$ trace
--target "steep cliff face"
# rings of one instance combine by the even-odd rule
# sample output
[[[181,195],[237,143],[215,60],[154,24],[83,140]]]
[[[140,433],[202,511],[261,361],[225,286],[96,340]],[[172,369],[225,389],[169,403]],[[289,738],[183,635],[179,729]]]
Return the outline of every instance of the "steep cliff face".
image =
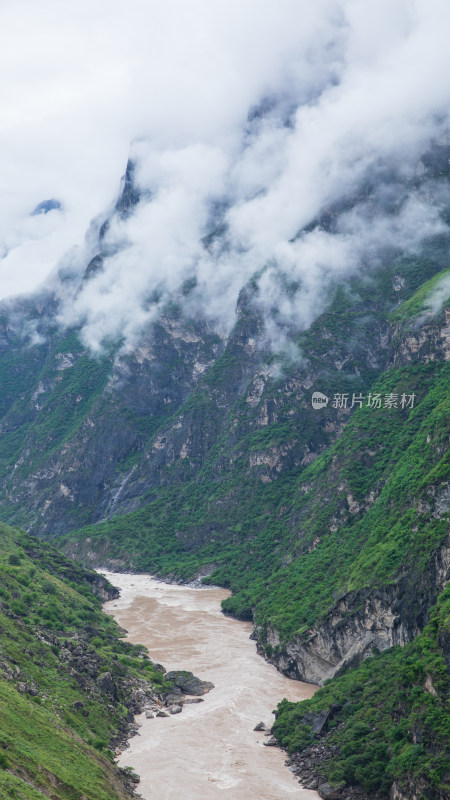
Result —
[[[293,515],[301,553],[297,571],[293,563],[285,569],[286,579],[294,592],[301,593],[302,563],[311,553],[326,547],[339,559],[341,547],[351,546],[360,550],[351,554],[347,548],[340,576],[331,569],[326,575],[327,589],[334,587],[334,595],[328,591],[328,603],[316,605],[314,626],[307,627],[308,609],[295,616],[290,627],[283,618],[281,635],[276,625],[277,609],[288,592],[276,573],[270,580],[268,588],[273,600],[263,602],[261,625],[256,625],[255,637],[261,652],[289,676],[322,684],[348,666],[353,666],[373,652],[404,644],[419,634],[428,620],[429,611],[450,578],[450,554],[448,534],[448,512],[450,508],[448,457],[448,352],[446,345],[449,312],[445,310],[419,329],[414,329],[414,319],[392,326],[390,338],[390,363],[386,374],[395,380],[399,369],[412,380],[414,371],[423,378],[428,374],[428,387],[420,380],[418,402],[424,405],[420,420],[409,418],[405,423],[416,429],[405,432],[388,425],[386,442],[373,445],[373,420],[354,419],[342,435],[331,458],[312,481],[301,484],[305,495],[301,510]],[[389,451],[388,469],[377,468],[375,456],[382,462],[385,449]],[[359,482],[357,470],[365,468],[365,480]],[[318,525],[313,518],[320,508],[321,519]],[[368,441],[372,441],[371,458],[367,458]],[[332,542],[337,535],[342,542]],[[302,633],[295,633],[294,624]]]
[[[303,783],[318,788],[321,797],[339,800],[346,798],[420,798],[424,800],[444,800],[448,795],[450,783],[449,724],[449,649],[448,644],[450,601],[450,592],[448,587],[431,611],[430,622],[413,642],[377,655],[336,678],[310,700],[300,704],[281,702],[273,731],[280,743],[291,752],[290,765]]]
[[[281,671],[290,677],[322,685],[345,668],[354,666],[377,651],[381,652],[395,645],[403,646],[421,632],[428,621],[430,610],[450,577],[450,539],[446,539],[432,556],[423,573],[415,581],[409,576],[403,576],[396,584],[381,588],[368,588],[349,593],[331,608],[324,624],[309,631],[306,638],[295,635],[283,645],[277,630],[268,625],[264,635],[265,648],[259,642],[259,650],[263,656],[268,646],[277,654],[270,659]]]
[[[96,520],[115,511],[140,461],[147,462],[146,444],[154,431],[179,407],[195,386],[203,370],[220,353],[220,341],[201,326],[182,326],[174,318],[162,318],[130,357],[105,357],[97,362],[84,351],[74,335],[54,339],[46,350],[37,381],[19,396],[2,421],[4,509],[9,518],[18,520],[42,534],[57,533],[86,521]],[[156,472],[160,466],[158,440],[151,438]],[[20,350],[17,354],[17,372],[23,369]],[[12,448],[15,460],[12,470],[7,462]]]

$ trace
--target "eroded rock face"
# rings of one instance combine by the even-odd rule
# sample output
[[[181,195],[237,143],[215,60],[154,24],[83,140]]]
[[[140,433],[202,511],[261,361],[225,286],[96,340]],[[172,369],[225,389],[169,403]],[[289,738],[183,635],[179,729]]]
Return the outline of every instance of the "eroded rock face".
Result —
[[[93,593],[100,599],[105,602],[111,600],[117,599],[120,595],[120,593],[118,589],[110,584],[102,575],[93,573],[89,578],[89,582],[91,586]]]
[[[432,558],[428,568],[417,583],[410,577],[404,577],[398,584],[377,590],[362,590],[350,593],[338,601],[322,626],[309,632],[307,638],[295,635],[291,641],[281,643],[279,633],[269,626],[265,632],[255,629],[259,650],[263,655],[265,645],[270,644],[274,653],[269,660],[289,677],[321,685],[328,679],[333,677],[345,666],[353,666],[371,655],[374,649],[381,651],[396,645],[404,645],[420,633],[427,622],[429,610],[450,578],[450,540],[447,540]]]
[[[436,318],[425,314],[415,322],[415,328],[403,330],[401,325],[394,326],[391,332],[391,340],[393,344],[392,362],[394,365],[407,364],[416,361],[427,363],[431,361],[450,361],[450,307],[445,307]]]
[[[109,696],[114,700],[117,701],[118,697],[117,686],[110,672],[104,672],[98,676],[97,680],[97,684],[101,692]]]
[[[403,782],[395,781],[392,786],[390,794],[390,800],[448,800],[448,796],[446,792],[431,787],[423,781],[415,779],[405,779]]]

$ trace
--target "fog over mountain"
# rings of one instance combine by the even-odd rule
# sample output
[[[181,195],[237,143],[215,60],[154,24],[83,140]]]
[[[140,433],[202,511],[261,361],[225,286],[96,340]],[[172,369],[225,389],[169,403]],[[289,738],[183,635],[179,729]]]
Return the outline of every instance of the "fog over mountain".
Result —
[[[306,328],[327,305],[329,285],[363,267],[367,272],[390,252],[418,252],[425,241],[447,229],[441,212],[447,200],[432,168],[427,179],[417,182],[429,166],[426,154],[449,144],[449,4],[443,0],[399,0],[374,4],[364,0],[280,0],[206,3],[202,0],[145,3],[77,2],[70,15],[53,0],[46,0],[37,7],[27,2],[2,4],[0,23],[9,36],[1,54],[1,137],[0,292],[3,299],[47,285],[61,295],[60,324],[82,326],[82,339],[95,353],[111,338],[129,348],[170,297],[189,282],[182,304],[186,314],[205,315],[223,336],[234,324],[238,292],[257,273],[257,300],[265,315],[267,338],[275,350],[283,346],[286,327]],[[129,157],[134,165],[134,184],[141,198],[131,214],[111,217],[119,191],[118,179]],[[98,252],[98,228],[111,216],[103,241],[103,268],[80,284],[88,261]]]

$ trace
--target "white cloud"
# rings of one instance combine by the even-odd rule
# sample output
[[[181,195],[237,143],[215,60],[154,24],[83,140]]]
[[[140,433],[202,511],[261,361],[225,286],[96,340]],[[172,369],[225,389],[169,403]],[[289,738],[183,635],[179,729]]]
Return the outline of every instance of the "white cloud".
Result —
[[[266,310],[277,304],[281,319],[306,325],[322,310],[327,280],[346,276],[379,244],[416,249],[424,237],[442,230],[437,200],[424,196],[398,197],[394,215],[378,210],[368,223],[367,203],[341,218],[338,231],[314,231],[297,239],[298,232],[332,204],[351,194],[369,176],[394,168],[406,179],[415,173],[420,155],[432,139],[447,133],[450,55],[446,40],[450,17],[447,0],[315,0],[249,0],[133,1],[126,6],[114,0],[82,0],[70,5],[44,0],[37,5],[22,1],[2,4],[0,22],[8,43],[0,54],[1,95],[0,110],[0,174],[4,175],[0,210],[0,297],[36,288],[70,248],[66,263],[75,274],[94,251],[93,241],[77,250],[91,219],[110,206],[132,141],[139,185],[152,193],[151,202],[141,203],[132,217],[112,223],[107,239],[111,247],[125,244],[63,309],[63,321],[82,323],[85,341],[96,350],[105,337],[126,338],[130,345],[159,310],[151,295],[158,290],[159,304],[188,277],[196,275],[197,287],[185,304],[192,311],[201,308],[225,333],[233,322],[237,293],[255,270],[267,267],[261,280],[261,301]],[[226,236],[205,250],[201,240],[210,229],[213,200],[225,207]],[[248,108],[265,98],[277,98],[274,106],[245,130]],[[63,210],[29,218],[36,204],[53,196],[61,201]],[[302,290],[288,299],[281,289],[280,273],[301,283]]]
[[[424,302],[424,306],[427,310],[426,313],[419,315],[416,321],[416,324],[419,328],[422,324],[430,321],[430,317],[434,316],[441,311],[443,307],[448,305],[450,301],[450,275],[445,273],[435,286]]]
[[[2,44],[0,52],[0,221],[0,297],[36,287],[67,248],[81,242],[89,221],[107,206],[115,194],[132,139],[149,133],[157,146],[183,147],[192,143],[227,144],[236,137],[250,105],[264,91],[292,82],[291,70],[296,68],[298,44],[323,28],[322,14],[336,5],[332,0],[319,0],[313,9],[292,0],[273,2],[218,0],[211,4],[205,0],[151,0],[133,0],[126,4],[113,0],[82,0],[62,4],[55,0],[4,0],[0,9]],[[43,219],[35,236],[27,234],[26,217],[37,203],[50,197],[58,197],[66,210],[50,234]]]

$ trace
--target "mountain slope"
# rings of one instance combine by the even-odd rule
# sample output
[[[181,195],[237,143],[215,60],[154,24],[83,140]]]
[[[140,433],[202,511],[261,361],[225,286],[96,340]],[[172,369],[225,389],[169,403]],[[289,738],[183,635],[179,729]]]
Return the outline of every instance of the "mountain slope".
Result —
[[[5,379],[0,386],[0,516],[39,537],[52,538],[70,556],[89,564],[143,570],[182,581],[203,575],[205,581],[231,587],[233,594],[223,605],[226,612],[254,622],[259,651],[290,676],[321,683],[334,676],[347,687],[342,671],[355,666],[378,683],[380,663],[392,677],[396,704],[403,689],[395,681],[396,645],[412,647],[430,620],[430,611],[448,580],[450,557],[448,530],[448,469],[450,324],[449,313],[449,228],[410,253],[383,244],[346,282],[332,281],[324,288],[323,311],[308,328],[291,323],[282,330],[282,317],[276,305],[269,316],[259,300],[265,266],[240,290],[236,324],[227,338],[218,335],[204,318],[189,318],[189,298],[195,284],[187,279],[133,347],[111,342],[95,357],[83,344],[83,330],[60,328],[61,298],[48,294],[1,309],[0,370]],[[354,196],[326,210],[310,226],[319,233],[339,230],[339,220],[362,202],[370,218],[383,192],[366,185]],[[444,226],[450,220],[444,185],[448,172],[448,148],[438,148],[442,160],[408,187],[412,191],[434,192]],[[357,768],[346,776],[367,794],[377,790],[385,798],[388,779],[405,778],[406,772],[387,773],[379,785]],[[107,220],[98,230],[98,247],[81,278],[84,285],[103,269]],[[129,168],[115,215],[130,215],[140,200]],[[330,399],[319,409],[311,404],[315,391]],[[278,350],[268,332],[271,323],[280,336]],[[370,660],[374,651],[387,650],[384,661]],[[298,286],[285,283],[285,297],[295,295]],[[338,771],[322,773],[334,782],[343,780]],[[27,616],[26,608],[19,601],[13,614]],[[54,608],[50,607],[46,621],[56,625]],[[219,226],[211,238],[226,236]],[[414,793],[424,775],[417,772]]]
[[[450,791],[450,714],[449,701],[450,657],[450,589],[446,588],[432,612],[429,623],[415,641],[402,648],[397,647],[367,660],[329,683],[310,700],[297,704],[284,701],[279,706],[273,730],[282,745],[294,754],[291,761],[304,784],[322,785],[321,796],[352,797],[352,787],[362,786],[368,794],[399,799],[417,797],[444,800]]]
[[[306,331],[301,320],[283,327],[278,308],[272,308],[273,323],[281,331],[277,347],[270,339],[268,312],[260,302],[265,265],[242,290],[237,305],[237,322],[227,339],[217,334],[190,306],[195,278],[178,287],[158,318],[144,330],[134,347],[122,348],[122,342],[108,342],[101,355],[95,356],[80,342],[81,328],[62,329],[60,315],[71,284],[63,273],[60,277],[60,294],[47,292],[35,298],[2,305],[0,321],[0,458],[0,505],[2,518],[46,538],[142,508],[166,491],[172,492],[169,505],[175,507],[181,486],[190,496],[197,485],[228,483],[237,507],[264,481],[291,480],[333,442],[348,417],[345,409],[340,415],[317,415],[309,404],[312,390],[365,392],[388,364],[388,315],[401,302],[408,300],[425,281],[448,267],[449,236],[444,227],[449,214],[446,202],[448,147],[436,147],[429,159],[423,157],[423,173],[403,185],[404,178],[389,173],[357,188],[353,195],[328,207],[307,229],[333,236],[350,211],[363,208],[368,217],[389,211],[395,220],[395,207],[382,205],[391,194],[425,193],[440,211],[443,233],[433,235],[412,253],[380,243],[373,255],[345,281],[330,278],[320,305],[327,308]],[[107,226],[131,215],[141,198],[133,183],[133,167],[129,165],[113,216],[97,227],[97,253],[91,258],[76,292],[87,286],[110,254],[105,238]],[[226,234],[213,218],[210,236],[203,240],[206,253],[211,239],[226,248]],[[294,282],[284,287],[287,298],[294,296],[300,287]],[[194,536],[210,538],[210,526],[205,525]]]
[[[20,531],[0,525],[0,797],[27,800],[49,797],[59,800],[124,800],[131,797],[134,783],[130,775],[116,767],[110,747],[124,740],[129,733],[134,713],[142,709],[144,703],[164,696],[169,685],[145,655],[144,650],[120,640],[121,631],[110,617],[101,612],[101,599],[116,597],[118,592],[102,577],[69,561],[51,547],[38,542]]]
[[[448,786],[448,589],[435,611],[431,610],[450,576],[449,501],[449,321],[449,309],[427,310],[428,298],[449,279],[447,270],[424,284],[386,318],[385,368],[373,384],[360,388],[366,399],[350,412],[343,407],[309,411],[333,430],[335,441],[291,476],[269,471],[265,463],[249,494],[248,475],[234,459],[235,483],[223,480],[207,483],[208,471],[175,500],[168,492],[143,510],[66,535],[66,551],[91,561],[108,558],[145,569],[186,576],[215,569],[207,580],[232,587],[233,595],[224,604],[225,611],[254,621],[259,652],[290,676],[322,683],[336,676],[306,707],[282,703],[274,730],[281,743],[292,751],[301,778],[317,786],[323,798],[420,798],[444,800]],[[265,446],[271,451],[278,448],[277,421]],[[368,396],[381,398],[379,407],[367,405]],[[335,387],[342,391],[353,389],[344,383]]]

